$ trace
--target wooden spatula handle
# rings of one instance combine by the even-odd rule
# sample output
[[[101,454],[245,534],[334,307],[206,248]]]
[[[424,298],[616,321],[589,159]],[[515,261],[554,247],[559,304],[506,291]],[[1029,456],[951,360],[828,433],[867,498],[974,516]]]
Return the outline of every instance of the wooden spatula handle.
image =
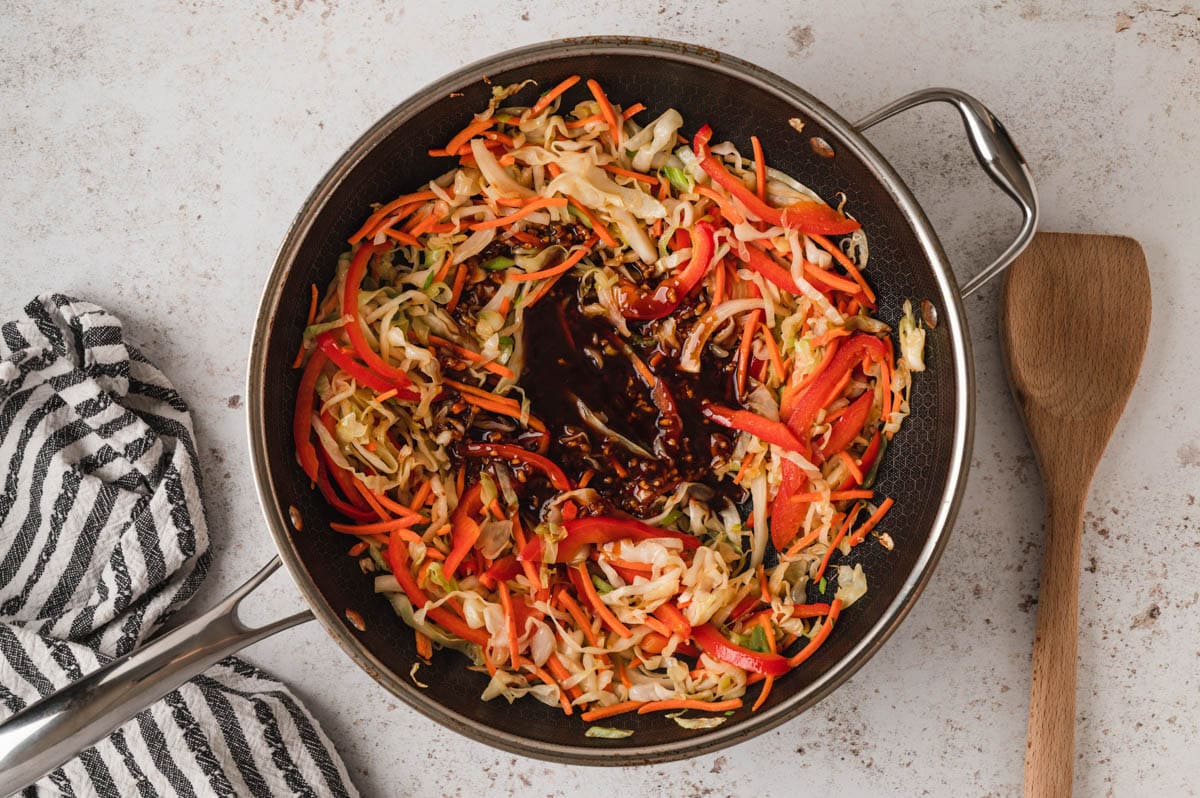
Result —
[[[1032,662],[1032,679],[1025,764],[1025,795],[1029,798],[1060,798],[1071,795],[1073,779],[1079,575],[1081,526],[1087,486],[1047,484],[1047,508],[1045,541]]]

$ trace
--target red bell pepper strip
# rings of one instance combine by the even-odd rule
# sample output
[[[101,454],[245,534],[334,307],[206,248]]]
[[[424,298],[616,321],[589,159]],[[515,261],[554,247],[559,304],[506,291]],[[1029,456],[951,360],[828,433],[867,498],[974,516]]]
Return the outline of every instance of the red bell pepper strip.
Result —
[[[884,361],[891,345],[881,339],[866,333],[857,333],[845,339],[820,375],[810,383],[803,393],[794,400],[787,425],[802,443],[808,447],[811,429],[819,412],[837,397],[830,395],[846,375],[868,356],[878,361]]]
[[[507,555],[495,561],[485,572],[485,576],[494,583],[505,582],[514,578],[524,572],[522,566],[515,555]]]
[[[403,387],[411,385],[412,381],[404,371],[387,363],[370,347],[363,332],[358,300],[361,283],[365,275],[368,263],[374,254],[389,245],[361,246],[355,253],[347,271],[343,293],[343,315],[350,318],[345,328],[353,348],[359,357],[370,369]]]
[[[525,463],[543,472],[558,491],[569,491],[573,487],[569,479],[558,465],[544,456],[512,444],[484,443],[468,443],[465,452],[472,457],[489,457]]]
[[[797,604],[793,605],[791,613],[792,617],[803,618],[821,617],[830,614],[831,608],[829,604],[821,603],[814,603],[812,604]]]
[[[790,451],[799,452],[805,451],[804,447],[787,426],[781,422],[775,421],[750,411],[733,409],[719,405],[709,403],[701,408],[703,415],[712,421],[722,426],[751,434],[768,443],[779,446]]]
[[[762,653],[737,645],[724,636],[713,624],[709,623],[693,629],[693,639],[703,651],[716,659],[746,670],[766,676],[782,676],[790,669],[786,658],[778,654]]]
[[[781,482],[771,508],[770,521],[771,540],[776,550],[782,552],[798,533],[807,513],[808,503],[791,500],[793,496],[804,491],[808,480],[802,469],[792,461],[784,459],[781,463]]]
[[[769,205],[762,200],[739,179],[728,171],[719,157],[714,157],[709,150],[708,143],[712,136],[712,128],[706,124],[699,129],[693,140],[693,149],[701,167],[713,181],[739,200],[748,211],[769,224],[808,233],[828,235],[841,235],[853,232],[861,227],[858,222],[845,216],[837,210],[817,200],[803,200],[781,209]]]
[[[554,562],[563,563],[572,561],[583,546],[591,544],[600,544],[627,539],[639,541],[651,539],[669,538],[680,540],[687,549],[699,548],[700,540],[694,536],[676,531],[657,528],[636,520],[602,516],[592,516],[570,520],[563,523],[567,533],[558,543]],[[518,555],[522,561],[541,562],[544,550],[542,538],[534,536]]]
[[[453,578],[455,572],[480,536],[481,529],[474,517],[483,508],[480,483],[475,483],[466,490],[451,515],[451,549],[443,563],[443,572],[447,578]]]
[[[850,404],[842,414],[832,422],[829,436],[826,443],[819,451],[814,453],[818,462],[823,461],[826,457],[846,449],[863,429],[874,399],[874,391],[868,389],[860,397]]]
[[[300,379],[293,422],[293,434],[297,457],[303,470],[312,482],[317,482],[319,463],[316,450],[312,442],[311,418],[314,405],[314,398],[316,382],[324,365],[328,362],[326,357],[321,351],[313,351]]]
[[[429,599],[421,589],[408,567],[408,543],[404,541],[398,531],[392,533],[386,550],[387,560],[393,574],[415,608],[419,610],[429,603]],[[481,646],[486,646],[489,640],[489,636],[485,629],[473,629],[466,622],[443,607],[437,607],[427,610],[427,617],[441,627],[463,639]]]
[[[376,515],[372,512],[362,510],[345,501],[338,496],[329,480],[326,467],[322,466],[318,469],[317,484],[319,489],[328,504],[344,516],[353,520],[358,523],[369,523],[377,520]]]
[[[333,331],[328,331],[319,335],[315,340],[318,348],[337,366],[348,374],[360,385],[370,388],[378,393],[384,393],[395,389],[399,398],[415,401],[420,400],[420,395],[410,387],[411,383],[403,384],[383,377],[357,361],[351,353],[341,348],[337,343]]]
[[[629,284],[623,285],[617,295],[619,310],[626,319],[649,320],[664,318],[674,311],[682,301],[696,288],[707,273],[715,247],[713,226],[707,222],[697,223],[691,233],[692,255],[688,265],[678,273],[664,280],[651,293],[643,293],[637,288]]]

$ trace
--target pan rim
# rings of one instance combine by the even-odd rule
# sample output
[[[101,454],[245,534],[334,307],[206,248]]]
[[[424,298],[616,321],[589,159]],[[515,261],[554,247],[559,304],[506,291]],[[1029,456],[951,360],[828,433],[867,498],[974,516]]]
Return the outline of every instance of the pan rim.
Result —
[[[872,144],[841,116],[791,82],[739,58],[686,43],[641,37],[595,36],[538,43],[490,56],[429,84],[390,110],[354,143],[319,181],[289,226],[267,279],[257,313],[248,365],[248,439],[257,497],[279,554],[312,612],[356,665],[412,708],[458,733],[509,752],[561,763],[585,765],[650,764],[701,755],[741,742],[769,730],[809,709],[844,683],[875,654],[905,618],[930,579],[945,547],[965,489],[974,429],[974,368],[966,318],[957,282],[934,230],[905,183]],[[348,173],[383,139],[417,113],[456,90],[486,76],[560,58],[615,54],[649,56],[721,72],[776,95],[842,137],[896,204],[916,236],[933,271],[944,310],[941,320],[949,332],[956,389],[951,464],[928,539],[898,592],[874,626],[826,672],[784,702],[735,725],[722,726],[698,737],[657,745],[597,748],[532,740],[484,724],[441,705],[383,664],[343,623],[339,612],[326,601],[293,544],[287,519],[278,504],[269,465],[264,426],[264,382],[268,337],[278,313],[279,291],[316,216]]]

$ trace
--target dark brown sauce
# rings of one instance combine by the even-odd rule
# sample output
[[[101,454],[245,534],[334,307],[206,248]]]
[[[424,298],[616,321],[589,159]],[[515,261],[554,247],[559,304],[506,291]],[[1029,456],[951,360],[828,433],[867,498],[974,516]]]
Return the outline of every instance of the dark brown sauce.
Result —
[[[630,323],[631,338],[623,340],[606,319],[582,315],[578,306],[576,282],[568,276],[524,316],[525,365],[520,381],[530,400],[532,413],[546,423],[552,436],[547,454],[576,482],[590,470],[596,472],[589,485],[620,509],[638,516],[652,515],[681,482],[701,482],[738,503],[745,499],[742,491],[728,480],[718,480],[711,471],[728,457],[734,443],[728,431],[707,421],[700,411],[704,401],[730,402],[729,360],[706,355],[699,374],[687,374],[676,370],[678,354],[655,334],[661,323]],[[584,422],[577,403],[581,402],[614,432],[632,441],[643,455]],[[685,306],[676,311],[679,341],[701,309]],[[649,367],[659,385],[657,394],[635,367],[624,344]]]

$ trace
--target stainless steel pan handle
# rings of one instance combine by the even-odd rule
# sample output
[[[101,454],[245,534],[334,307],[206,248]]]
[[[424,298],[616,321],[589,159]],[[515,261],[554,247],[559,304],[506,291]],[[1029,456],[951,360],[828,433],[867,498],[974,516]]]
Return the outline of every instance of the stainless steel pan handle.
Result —
[[[206,613],[164,633],[138,649],[114,661],[60,691],[33,703],[0,726],[0,796],[8,796],[57,768],[103,738],[145,708],[228,655],[277,632],[312,619],[312,613],[307,610],[259,627],[247,627],[237,614],[241,603],[281,565],[277,556],[252,577]]]
[[[1023,215],[1021,228],[1013,242],[988,266],[968,281],[961,292],[965,298],[998,275],[1025,249],[1035,233],[1040,211],[1038,197],[1028,166],[1002,124],[980,101],[962,91],[946,88],[932,88],[907,95],[878,110],[855,123],[854,128],[861,132],[898,113],[929,102],[945,102],[954,106],[961,115],[973,150],[978,161],[994,182],[1019,204]]]

